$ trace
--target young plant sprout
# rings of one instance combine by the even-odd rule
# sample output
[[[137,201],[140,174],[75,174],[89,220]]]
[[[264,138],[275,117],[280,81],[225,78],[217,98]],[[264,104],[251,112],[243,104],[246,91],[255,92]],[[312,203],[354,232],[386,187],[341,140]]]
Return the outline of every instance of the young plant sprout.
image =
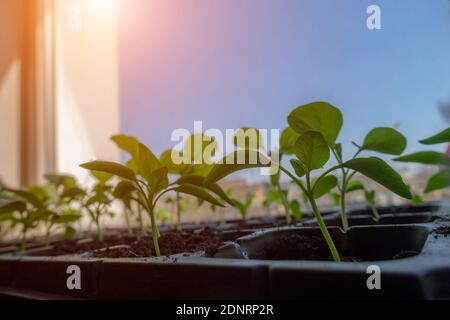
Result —
[[[336,177],[330,175],[333,171],[342,170],[344,177],[343,190],[345,190],[349,179],[355,174],[352,172],[358,172],[379,183],[402,197],[411,199],[411,193],[398,173],[393,170],[388,164],[381,159],[375,157],[365,158],[357,158],[361,151],[369,149],[370,145],[364,144],[350,161],[343,162],[340,144],[335,144],[343,124],[342,112],[337,108],[325,102],[316,102],[295,108],[288,117],[289,126],[299,135],[294,148],[296,159],[291,160],[291,164],[295,172],[295,175],[281,165],[280,169],[292,179],[301,189],[308,199],[320,229],[330,250],[332,256],[335,261],[340,261],[340,256],[323,219],[316,203],[316,199],[326,193],[333,188],[336,182]],[[338,165],[332,167],[324,172],[316,179],[312,179],[312,174],[315,170],[320,169],[328,162],[332,152],[338,160]],[[379,143],[385,139],[377,133],[368,141],[379,141],[371,149],[379,150]],[[344,202],[344,196],[341,201]]]
[[[264,146],[263,136],[260,131],[254,128],[240,128],[235,133],[233,141],[234,145],[243,150],[261,150]],[[272,192],[272,197],[274,201],[276,197],[280,202],[284,209],[287,224],[292,223],[292,217],[290,205],[287,196],[287,190],[283,190],[280,183],[280,170],[275,174],[270,176],[270,180],[273,187]],[[283,131],[280,140],[279,160],[281,163],[282,155],[285,154],[292,154],[292,146],[295,142],[298,136],[292,129],[288,128]],[[237,202],[236,205],[240,211],[244,208],[241,203]],[[266,203],[268,206],[269,202]]]
[[[184,196],[180,202],[180,208],[181,212],[188,211],[193,215],[195,223],[199,224],[200,223],[201,223],[200,211],[200,207],[202,206],[204,202],[202,199],[193,197],[191,196]],[[210,203],[207,204],[212,208],[218,208],[214,204]],[[219,207],[222,208],[224,207]]]
[[[90,170],[90,174],[96,179],[96,182],[90,191],[85,198],[84,206],[89,215],[91,222],[95,225],[97,232],[97,237],[98,241],[104,241],[104,236],[103,229],[101,223],[102,217],[108,215],[113,217],[113,213],[109,209],[110,205],[113,200],[113,186],[107,183],[113,178],[113,174],[99,170]]]
[[[186,140],[181,151],[170,149],[163,152],[160,156],[160,160],[163,166],[167,167],[169,175],[179,178],[197,175],[201,175],[211,169],[211,158],[215,155],[218,145],[213,138],[200,133],[196,133],[190,135]],[[177,230],[182,230],[181,217],[183,210],[183,198],[179,192],[175,192],[175,199],[169,198],[175,204],[176,222]],[[178,155],[179,158],[184,158],[184,162],[180,164],[173,163],[173,155]]]
[[[300,203],[297,201],[289,203],[288,198],[288,190],[283,190],[280,183],[280,175],[281,171],[279,170],[276,174],[271,176],[271,183],[277,192],[280,201],[284,208],[286,218],[286,222],[288,225],[292,223],[292,218],[297,219],[301,219],[301,214]],[[279,160],[280,164],[284,155],[295,155],[295,144],[299,137],[299,136],[292,128],[288,127],[284,129],[281,135],[280,140]]]
[[[287,220],[287,223],[292,223],[291,219],[302,220],[302,210],[300,202],[296,199],[289,201],[288,198],[288,190],[283,190],[277,186],[272,185],[268,190],[265,199],[263,203],[263,207],[270,208],[271,205],[283,206],[286,215],[286,209],[285,208],[284,201],[288,201],[287,202],[289,208],[288,212],[289,218],[286,216]]]
[[[217,182],[229,174],[236,171],[252,166],[248,164],[234,165],[220,164],[210,165],[207,171],[201,171],[194,167],[190,174],[184,175],[173,182],[169,182],[169,169],[155,156],[153,152],[137,139],[133,137],[124,135],[112,136],[112,140],[122,149],[128,152],[131,157],[126,166],[118,163],[103,161],[97,161],[86,163],[80,166],[86,169],[104,172],[113,175],[131,183],[134,188],[138,193],[138,196],[150,218],[151,222],[153,244],[156,256],[160,256],[160,250],[158,240],[160,234],[156,222],[155,208],[160,198],[170,192],[176,192],[191,195],[221,207],[224,204],[214,196],[217,196],[225,201],[230,201],[223,190],[219,186]],[[197,151],[198,147],[193,149]]]
[[[231,198],[233,202],[235,207],[238,208],[240,214],[242,219],[245,220],[247,220],[248,216],[248,212],[253,202],[253,200],[255,196],[253,193],[249,192],[246,196],[244,201],[241,201],[237,199],[233,198]]]
[[[358,148],[357,149],[352,159],[356,159],[364,151],[369,151],[392,155],[398,155],[402,154],[406,147],[407,141],[403,135],[395,129],[386,127],[379,127],[370,131],[366,136],[362,145],[361,146],[354,142],[351,143]],[[341,171],[342,175],[340,183],[338,184],[340,209],[341,211],[342,226],[345,232],[349,228],[346,210],[346,193],[352,191],[349,187],[353,177],[359,171],[343,166],[342,144],[338,143],[331,150],[339,165],[341,165]],[[370,192],[365,195],[370,206],[374,200],[374,194],[372,198],[371,192],[364,189],[365,192]]]
[[[176,193],[174,197],[168,196],[167,197],[165,201],[166,204],[170,205],[173,209],[174,212],[176,212],[176,218],[174,219],[176,224],[176,228],[179,232],[180,231],[182,230],[181,217],[182,214],[187,208],[188,199],[185,197],[181,197],[180,193]],[[171,219],[166,219],[169,220]]]
[[[40,222],[46,221],[51,217],[53,213],[46,209],[41,199],[40,199],[33,193],[26,190],[5,189],[3,190],[12,195],[11,198],[14,199],[7,203],[0,206],[0,220],[10,222],[12,228],[19,226],[21,230],[20,250],[26,250],[26,244],[28,233],[31,230],[36,228]]]
[[[358,191],[363,191],[365,201],[370,208],[375,219],[379,219],[380,216],[376,204],[376,194],[375,190],[368,190],[363,184],[363,183],[357,180],[351,180],[347,185],[345,193],[347,194]],[[341,194],[332,192],[332,195],[335,201],[335,204],[339,206],[341,205]]]
[[[419,206],[425,204],[425,200],[419,195],[415,194],[415,196],[414,194],[411,200],[411,204],[414,206]]]
[[[438,167],[440,170],[429,179],[425,188],[424,193],[429,193],[438,190],[448,188],[450,185],[450,159],[448,154],[434,151],[422,151],[402,156],[394,159],[394,161],[416,163],[427,165],[433,165]],[[448,128],[439,133],[426,139],[420,141],[421,144],[428,145],[433,145],[445,143],[450,143],[450,128]],[[415,198],[416,202],[420,199]]]
[[[124,180],[119,182],[116,186],[113,191],[113,197],[121,201],[124,207],[124,217],[128,232],[131,233],[132,229],[130,219],[133,216],[134,208],[137,212],[137,221],[139,225],[139,228],[142,234],[146,233],[144,222],[143,223],[142,208],[144,206],[133,184],[128,181]]]
[[[162,225],[166,225],[168,221],[169,222],[171,218],[171,214],[170,213],[167,209],[162,208],[158,208],[155,210],[155,214],[156,220]]]
[[[219,222],[222,226],[223,225],[227,222],[226,221],[222,213],[223,207],[218,208],[217,206],[213,204],[209,204],[209,208],[213,214],[218,215],[219,217]],[[195,205],[190,207],[191,212],[193,212],[194,216],[197,216],[200,209],[203,205],[204,203],[205,202],[200,199],[198,200],[198,204],[196,207]],[[226,193],[228,197],[230,193],[227,189]],[[199,219],[197,217],[195,222],[199,223]],[[232,200],[231,197],[230,200]],[[189,201],[188,204],[190,203]],[[212,218],[213,219],[216,217]]]
[[[165,151],[161,154],[160,159],[161,163],[167,167],[170,175],[181,177],[184,174],[188,174],[191,168],[187,165],[180,164],[180,165],[175,164],[172,160],[172,153],[178,151],[170,149]],[[178,231],[182,230],[181,217],[182,211],[183,211],[181,202],[182,198],[179,192],[176,192],[175,197],[168,197],[167,201],[173,203],[175,207],[176,219],[176,227]],[[192,141],[195,138],[191,137]],[[180,155],[181,157],[181,152]]]
[[[80,220],[82,216],[79,203],[86,193],[78,184],[76,180],[73,176],[61,174],[46,174],[44,177],[48,184],[48,188],[43,188],[43,192],[48,189],[48,194],[49,202],[48,206],[54,213],[47,223],[46,234],[46,241],[47,243],[51,233],[56,229],[64,228],[65,239],[71,239],[76,233],[76,231],[72,224]]]

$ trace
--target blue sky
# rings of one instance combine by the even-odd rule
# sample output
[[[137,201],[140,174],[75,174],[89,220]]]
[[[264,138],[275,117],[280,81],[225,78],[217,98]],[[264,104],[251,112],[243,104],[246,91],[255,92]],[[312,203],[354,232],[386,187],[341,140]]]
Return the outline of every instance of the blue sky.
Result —
[[[122,131],[137,136],[158,152],[170,146],[170,133],[177,128],[193,129],[193,120],[203,120],[205,127],[222,129],[249,126],[260,128],[285,128],[288,112],[299,105],[317,100],[327,101],[342,109],[345,123],[340,138],[349,155],[352,140],[361,141],[372,127],[399,124],[399,128],[410,140],[408,151],[423,149],[416,141],[444,128],[448,125],[441,119],[436,106],[439,100],[450,100],[450,2],[445,0],[221,0],[128,0],[122,3],[120,30],[120,62]],[[366,27],[366,9],[371,3],[381,7],[382,30],[369,31]]]

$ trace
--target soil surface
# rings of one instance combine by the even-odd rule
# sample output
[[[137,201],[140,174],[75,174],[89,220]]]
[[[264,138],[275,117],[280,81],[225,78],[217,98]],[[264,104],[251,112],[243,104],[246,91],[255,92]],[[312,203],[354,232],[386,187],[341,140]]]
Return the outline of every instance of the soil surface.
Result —
[[[188,230],[178,231],[170,231],[161,235],[159,239],[160,252],[162,256],[166,256],[181,253],[189,253],[199,251],[204,251],[208,255],[212,255],[216,252],[218,248],[224,244],[220,233],[219,232],[209,228],[204,228],[206,229],[192,231]],[[94,257],[109,258],[122,258],[151,257],[156,255],[151,236],[142,236],[127,244],[130,247],[108,247],[104,250],[94,252]]]
[[[255,252],[250,254],[252,259],[286,260],[331,260],[331,256],[328,248],[322,237],[314,236],[294,235],[283,235],[276,241],[269,242],[269,244]]]
[[[441,227],[434,229],[433,232],[435,235],[442,235],[446,237],[449,235],[450,235],[450,227],[445,226],[441,226]]]
[[[131,235],[127,234],[120,234],[118,235],[106,236],[104,240],[105,241],[101,241],[92,239],[87,239],[83,241],[67,240],[58,242],[53,245],[54,249],[50,251],[45,253],[46,256],[57,256],[73,254],[80,254],[103,248],[119,245],[125,245],[131,243],[136,240],[136,236]]]
[[[250,253],[251,259],[280,260],[295,260],[318,261],[333,261],[333,259],[327,244],[321,236],[309,236],[294,234],[290,235],[284,235],[275,241],[269,242],[269,244],[257,251]],[[362,257],[347,255],[338,249],[341,256],[341,260],[347,262],[361,262],[368,261],[366,258]],[[414,256],[419,254],[418,252],[409,250],[402,250],[393,256],[392,259],[400,259]]]

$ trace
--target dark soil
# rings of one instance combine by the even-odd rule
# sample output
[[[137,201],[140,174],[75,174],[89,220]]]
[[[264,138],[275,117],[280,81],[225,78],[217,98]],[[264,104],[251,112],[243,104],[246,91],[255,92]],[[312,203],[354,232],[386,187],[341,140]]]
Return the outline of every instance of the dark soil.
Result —
[[[45,254],[47,256],[57,256],[73,254],[81,254],[87,252],[104,248],[123,244],[125,245],[131,243],[136,240],[136,236],[125,234],[123,235],[119,235],[109,236],[105,237],[104,241],[93,240],[83,241],[68,240],[59,242],[53,245],[54,249]]]
[[[323,239],[318,236],[307,236],[294,234],[292,235],[283,235],[276,241],[272,241],[263,248],[251,254],[251,259],[285,260],[332,260],[329,249]]]
[[[161,235],[159,239],[159,244],[162,257],[181,253],[190,253],[199,251],[203,251],[208,255],[212,255],[216,252],[218,248],[224,244],[220,233],[219,232],[209,228],[204,228],[206,229],[191,231],[192,230],[174,231],[170,231]],[[119,247],[115,248],[108,247],[104,250],[94,252],[94,257],[109,258],[123,258],[150,257],[155,256],[155,252],[151,236],[144,236],[126,244],[130,247]]]
[[[446,237],[450,234],[450,227],[446,226],[442,226],[433,230],[433,233],[437,235],[442,235]]]
[[[280,260],[295,260],[318,261],[333,261],[333,259],[327,244],[321,236],[309,236],[294,234],[281,236],[275,241],[269,241],[267,245],[258,251],[252,252],[249,253],[251,259]],[[341,260],[347,262],[361,262],[368,261],[367,258],[345,254],[346,253],[337,248],[341,256]],[[403,250],[393,256],[392,259],[398,259],[410,257],[418,255],[418,252],[409,250]]]

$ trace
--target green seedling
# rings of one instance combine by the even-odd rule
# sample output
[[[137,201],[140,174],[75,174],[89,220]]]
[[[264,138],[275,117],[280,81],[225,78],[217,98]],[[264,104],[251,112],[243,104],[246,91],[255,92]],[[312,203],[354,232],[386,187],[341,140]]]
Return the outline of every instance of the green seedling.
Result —
[[[288,198],[288,194],[287,190],[282,190],[278,187],[272,185],[268,190],[265,199],[263,203],[263,207],[270,208],[270,206],[275,205],[279,206],[280,205],[284,207],[285,201],[287,201],[289,208],[288,213],[290,217],[288,219],[302,220],[302,207],[301,203],[296,199],[289,201]],[[287,219],[287,222],[291,223],[292,221]],[[286,209],[285,212],[286,214]]]
[[[450,160],[448,154],[434,151],[422,151],[410,154],[399,157],[393,160],[401,162],[418,163],[420,164],[437,166],[440,170],[429,179],[425,188],[424,193],[429,193],[438,190],[444,189],[450,187]],[[421,144],[428,145],[433,145],[445,143],[450,143],[450,128],[448,128],[439,133],[426,139],[420,141]]]
[[[168,173],[174,176],[180,177],[190,172],[191,168],[187,165],[180,164],[180,165],[175,164],[172,160],[172,153],[178,151],[170,149],[163,152],[160,157],[160,160],[163,165],[167,167]],[[181,201],[182,201],[182,197],[179,192],[176,192],[175,197],[168,197],[167,201],[174,204],[176,216],[176,227],[178,231],[182,230],[181,217],[183,211]],[[191,136],[191,139],[194,140],[193,136]],[[182,152],[180,152],[181,157]]]
[[[132,183],[128,181],[124,180],[118,183],[115,187],[112,194],[114,198],[122,202],[124,209],[124,214],[125,222],[127,227],[128,233],[132,233],[132,228],[130,219],[133,215],[135,209],[137,213],[137,220],[141,233],[145,235],[146,232],[145,227],[143,220],[142,209],[144,206],[139,197],[139,194]]]
[[[288,198],[288,191],[282,189],[280,182],[280,175],[281,171],[279,170],[276,174],[271,176],[271,183],[273,187],[277,190],[279,199],[284,208],[286,218],[286,222],[288,225],[292,223],[292,218],[296,219],[300,219],[301,215],[300,202],[289,203]],[[280,139],[280,143],[279,158],[280,163],[285,155],[295,155],[295,145],[299,137],[299,136],[292,128],[288,127],[282,131]]]
[[[126,166],[115,162],[97,161],[86,163],[80,166],[86,169],[104,172],[116,176],[130,183],[139,194],[139,198],[150,218],[152,231],[152,238],[156,255],[160,257],[160,252],[158,240],[160,234],[156,223],[155,208],[159,199],[170,192],[177,192],[183,194],[188,194],[219,206],[223,206],[223,203],[215,197],[218,197],[225,201],[230,201],[225,193],[217,183],[219,180],[236,171],[259,165],[246,163],[233,165],[223,162],[209,166],[207,171],[203,172],[194,167],[190,174],[184,175],[173,182],[169,182],[169,169],[156,157],[152,151],[137,139],[133,137],[122,135],[112,137],[112,140],[122,149],[128,152],[131,157]]]
[[[44,177],[48,183],[47,187],[42,189],[41,194],[45,194],[46,190],[49,193],[45,196],[49,199],[48,208],[55,212],[46,224],[46,242],[48,243],[49,236],[57,229],[63,229],[65,238],[68,239],[75,237],[76,231],[72,224],[80,220],[82,216],[80,209],[81,201],[84,197],[86,193],[78,184],[75,178],[71,175],[57,174],[46,174]]]
[[[113,216],[113,213],[109,209],[110,205],[114,199],[113,196],[113,186],[109,182],[114,177],[112,173],[93,169],[95,170],[90,170],[90,174],[95,178],[96,182],[86,196],[83,203],[84,207],[88,213],[92,223],[95,225],[97,234],[98,241],[104,241],[104,234],[101,221],[104,216]]]
[[[411,204],[414,206],[420,206],[424,204],[425,204],[425,200],[419,195],[413,195],[413,198],[411,200]]]
[[[0,241],[8,234],[9,230],[7,226],[7,219],[8,221],[6,214],[3,218],[1,214],[0,215]],[[1,180],[0,181],[0,206],[2,206],[12,200],[3,190],[3,189],[7,187],[3,184]]]
[[[369,151],[374,152],[391,155],[398,155],[402,154],[406,147],[407,141],[403,135],[395,129],[386,127],[377,127],[379,128],[372,129],[366,136],[361,146],[354,142],[352,143],[357,149],[352,159],[353,160],[357,159],[360,154],[365,151]],[[342,226],[345,232],[349,228],[346,210],[346,195],[353,177],[359,171],[343,166],[344,162],[342,152],[342,144],[338,143],[331,150],[339,165],[341,165],[341,180],[338,186],[340,200],[339,200],[341,212]],[[371,200],[371,192],[364,189],[367,194],[365,194],[366,200]],[[369,205],[372,204],[368,201]]]
[[[183,213],[187,208],[187,206],[189,202],[188,197],[182,197],[179,193],[175,193],[175,197],[168,196],[165,201],[165,202],[173,208],[173,212],[176,212],[176,219],[174,219],[176,224],[176,228],[179,232],[180,231],[182,230],[181,217]]]
[[[160,160],[163,166],[167,167],[169,175],[174,176],[178,178],[195,175],[204,175],[211,167],[211,159],[215,154],[218,146],[213,137],[210,137],[200,133],[192,134],[187,138],[181,151],[173,149],[165,150],[160,156]],[[175,207],[177,230],[182,231],[181,216],[186,206],[183,207],[183,203],[184,198],[180,192],[176,192],[174,199],[170,198]],[[181,158],[185,157],[186,162],[179,164],[175,164],[173,160],[175,154]],[[201,146],[198,148],[194,147],[196,146]]]
[[[237,130],[234,135],[233,140],[234,145],[243,150],[253,150],[260,151],[264,146],[263,136],[260,131],[254,128],[249,128],[245,127]],[[270,180],[272,187],[273,185],[271,199],[278,201],[279,200],[284,209],[287,224],[292,223],[292,218],[291,207],[287,197],[287,190],[283,190],[280,183],[280,170],[275,174],[270,176]],[[292,145],[297,140],[298,136],[294,131],[288,128],[283,131],[280,140],[279,161],[281,161],[283,154],[292,154],[291,151]],[[243,208],[242,204],[237,203],[237,207],[241,212]],[[270,200],[265,204],[268,208]],[[298,209],[297,208],[294,203],[294,209]],[[294,214],[298,214],[298,210],[297,212]]]
[[[366,146],[361,147],[359,151],[352,160],[344,162],[341,155],[341,146],[336,141],[343,125],[343,119],[341,111],[337,108],[325,102],[316,102],[299,107],[292,111],[288,117],[289,126],[300,136],[295,142],[294,151],[296,158],[290,161],[295,174],[280,165],[280,169],[292,179],[300,188],[306,196],[333,258],[336,261],[340,261],[340,257],[332,238],[326,226],[316,203],[316,199],[329,191],[331,186],[336,182],[336,178],[330,174],[337,170],[343,170],[345,176],[344,191],[349,178],[347,176],[352,176],[354,172],[358,172],[379,183],[400,196],[411,199],[411,194],[409,189],[405,184],[399,174],[394,170],[383,160],[375,157],[363,158],[356,158]],[[313,180],[311,175],[314,171],[322,168],[328,163],[331,153],[335,154],[339,160],[337,165],[326,170],[317,178]]]
[[[209,204],[209,208],[214,215],[218,215],[219,217],[219,222],[222,226],[226,223],[225,219],[222,213],[223,207],[219,208],[215,205],[213,204]],[[195,214],[193,215],[198,216],[198,214],[200,210],[204,203],[205,202],[200,199],[199,199],[197,204],[199,205],[190,207],[190,210]],[[196,223],[200,223],[198,217],[196,217]],[[226,193],[228,197],[230,193],[228,189]]]
[[[10,222],[12,228],[19,225],[21,234],[20,246],[21,250],[26,250],[26,242],[29,231],[35,229],[41,222],[46,221],[54,214],[46,209],[41,200],[33,193],[27,190],[3,189],[11,195],[12,200],[9,202],[0,206],[0,221],[6,221]]]
[[[182,210],[189,210],[192,214],[194,218],[195,223],[199,224],[201,221],[200,212],[200,208],[204,201],[203,200],[199,198],[187,197],[183,197],[183,201],[181,201],[181,206]],[[217,206],[211,203],[209,203],[210,207],[213,208],[217,208]]]
[[[379,219],[380,217],[376,204],[376,194],[375,190],[368,190],[361,182],[356,180],[351,180],[347,185],[345,193],[348,194],[354,192],[359,191],[363,192],[365,201],[370,208],[375,219]],[[341,207],[341,193],[334,193],[333,191],[332,195],[336,205]]]
[[[241,201],[237,199],[233,198],[232,199],[233,202],[235,207],[238,208],[240,215],[243,220],[247,220],[248,216],[248,212],[253,202],[254,197],[255,197],[253,193],[249,192],[246,196],[244,201]]]
[[[161,225],[165,225],[171,220],[171,216],[170,212],[166,209],[162,208],[157,208],[155,211],[155,215],[156,219]]]

